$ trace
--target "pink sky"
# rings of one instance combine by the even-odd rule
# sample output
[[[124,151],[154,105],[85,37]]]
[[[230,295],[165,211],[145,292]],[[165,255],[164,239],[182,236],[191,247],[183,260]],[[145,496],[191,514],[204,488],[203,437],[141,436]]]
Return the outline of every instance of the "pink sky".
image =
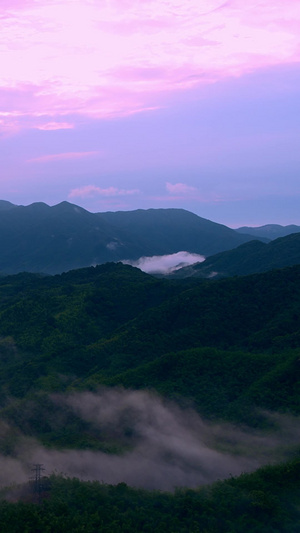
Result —
[[[293,165],[285,177],[286,190],[295,197],[296,188],[294,150],[298,140],[285,122],[286,112],[279,112],[292,96],[297,103],[295,88],[291,82],[300,65],[300,1],[294,0],[104,0],[2,0],[0,10],[0,135],[3,169],[1,197],[17,203],[40,199],[49,203],[64,199],[77,200],[92,210],[179,205],[201,213],[202,205],[218,206],[253,199],[270,195],[282,195],[283,186],[276,172],[288,162]],[[253,106],[260,100],[257,122],[253,127]],[[222,160],[223,179],[217,164],[218,158]],[[291,136],[289,153],[286,147],[287,135]],[[245,168],[253,174],[245,180]],[[57,185],[57,194],[52,193],[54,181]],[[235,127],[230,125],[229,107]],[[298,111],[289,109],[292,119]],[[274,154],[274,170],[269,169]],[[241,94],[244,102],[236,103]],[[28,187],[35,191],[30,197]],[[243,125],[238,115],[244,115]],[[196,105],[193,114],[191,101]],[[209,216],[216,216],[214,208]],[[204,103],[199,112],[199,101]]]
[[[0,9],[1,17],[0,50],[2,104],[0,112],[2,130],[21,128],[26,117],[26,127],[51,128],[71,128],[72,124],[65,121],[64,117],[72,113],[98,117],[110,117],[133,113],[165,104],[165,93],[187,89],[198,84],[206,84],[224,77],[237,76],[268,66],[300,61],[300,5],[298,0],[228,0],[149,0],[142,2],[135,0],[106,0],[20,1],[2,0]]]

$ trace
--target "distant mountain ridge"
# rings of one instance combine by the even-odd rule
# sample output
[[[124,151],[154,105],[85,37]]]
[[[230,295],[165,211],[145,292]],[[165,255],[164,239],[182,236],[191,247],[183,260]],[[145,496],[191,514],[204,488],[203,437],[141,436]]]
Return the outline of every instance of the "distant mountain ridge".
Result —
[[[267,239],[272,240],[276,239],[280,237],[284,237],[291,234],[300,232],[300,226],[294,225],[290,225],[284,226],[276,224],[270,224],[257,227],[250,227],[246,226],[236,229],[237,232],[243,234],[252,235],[257,238],[261,238],[262,237]]]
[[[243,235],[225,226],[200,217],[182,209],[154,209],[123,212],[92,213],[74,204],[63,202],[52,207],[42,202],[32,204],[28,206],[17,206],[5,201],[0,201],[0,272],[12,274],[24,271],[54,274],[82,267],[105,263],[110,261],[135,260],[143,256],[172,254],[182,250],[207,256],[236,247],[251,240],[251,236]]]

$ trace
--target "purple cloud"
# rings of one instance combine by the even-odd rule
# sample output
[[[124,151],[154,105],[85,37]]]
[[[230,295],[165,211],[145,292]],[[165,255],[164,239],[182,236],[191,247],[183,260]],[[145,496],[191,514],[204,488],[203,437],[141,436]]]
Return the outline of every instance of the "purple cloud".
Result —
[[[102,152],[95,151],[91,151],[89,152],[71,152],[55,154],[51,154],[40,156],[36,158],[31,159],[26,162],[30,163],[45,163],[66,160],[70,160],[86,158],[95,156],[99,156]]]
[[[166,189],[170,194],[175,195],[181,195],[192,194],[196,192],[197,192],[197,188],[190,186],[186,184],[182,183],[170,184],[172,183],[167,182],[166,185]]]
[[[77,198],[75,197],[84,198],[97,196],[112,197],[123,196],[139,194],[137,193],[141,192],[137,189],[128,190],[115,187],[102,188],[92,185],[88,185],[83,187],[71,190],[68,196],[70,198]]]
[[[66,122],[48,122],[35,127],[40,130],[50,131],[65,129],[72,129],[75,127],[74,124]]]
[[[193,0],[187,3],[182,0],[152,0],[137,4],[115,0],[109,3],[100,3],[95,0],[65,1],[60,3],[3,0],[0,10],[2,25],[0,44],[2,57],[0,89],[11,92],[12,98],[5,101],[5,115],[1,114],[2,126],[14,129],[18,127],[35,127],[41,116],[47,116],[46,123],[59,123],[58,118],[73,113],[102,118],[124,116],[160,107],[165,94],[249,72],[269,66],[297,62],[300,58],[300,16],[298,0],[253,1]],[[0,111],[3,111],[3,103],[0,96]],[[17,92],[18,102],[13,103]]]

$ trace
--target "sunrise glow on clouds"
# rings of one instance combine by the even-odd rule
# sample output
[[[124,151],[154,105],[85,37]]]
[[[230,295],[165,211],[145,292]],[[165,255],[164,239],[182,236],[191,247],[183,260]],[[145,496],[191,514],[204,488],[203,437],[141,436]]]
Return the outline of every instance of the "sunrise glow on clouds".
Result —
[[[166,185],[166,189],[169,193],[174,194],[180,194],[178,195],[185,194],[190,194],[195,192],[198,190],[194,187],[183,183],[178,183],[174,184],[167,182]]]
[[[79,198],[84,198],[98,196],[108,197],[112,197],[132,195],[138,194],[141,192],[137,189],[128,190],[124,189],[120,189],[115,187],[101,188],[93,185],[89,185],[83,187],[71,190],[68,196],[70,199]]]
[[[278,222],[299,224],[300,66],[300,1],[294,0],[132,0],[1,0],[0,8],[0,197],[21,205],[40,200],[50,204],[69,199],[92,211],[162,207],[181,207],[221,223],[245,225]]]
[[[166,194],[162,196],[156,197],[156,201],[157,200],[163,201],[169,204],[175,202],[182,201],[180,202],[190,201],[199,202],[199,204],[212,203],[216,204],[225,200],[226,200],[225,196],[223,197],[215,193],[210,191],[206,192],[201,191],[201,187],[195,187],[188,184],[182,183],[174,183],[166,182],[165,186]]]
[[[92,152],[71,152],[54,154],[44,155],[36,158],[30,159],[26,162],[31,163],[41,163],[68,160],[80,159],[90,157],[97,156],[101,153],[94,151]]]
[[[19,1],[3,0],[1,4],[0,63],[0,98],[6,109],[0,108],[0,127],[15,130],[20,127],[35,127],[46,130],[74,127],[68,120],[57,121],[71,114],[103,118],[110,118],[158,108],[165,104],[163,95],[190,88],[198,84],[207,84],[229,76],[238,76],[262,67],[300,61],[300,6],[298,0],[279,1],[209,0],[150,0],[143,2],[136,0],[108,0],[101,2],[95,0],[33,1]]]
[[[68,196],[69,199],[80,198],[90,198],[99,196],[106,197],[112,197],[134,195],[138,195],[142,192],[138,189],[122,189],[115,187],[102,188],[94,185],[88,185],[82,187],[71,190]],[[197,188],[181,183],[176,183],[172,184],[167,181],[166,186],[167,194],[170,194],[169,198],[173,199],[174,197],[179,198],[193,194],[194,195],[198,192]],[[51,156],[54,157],[59,157],[57,156]]]
[[[38,130],[50,131],[64,129],[72,129],[74,128],[74,124],[69,123],[65,122],[49,122],[47,123],[39,125],[41,126],[36,126]]]

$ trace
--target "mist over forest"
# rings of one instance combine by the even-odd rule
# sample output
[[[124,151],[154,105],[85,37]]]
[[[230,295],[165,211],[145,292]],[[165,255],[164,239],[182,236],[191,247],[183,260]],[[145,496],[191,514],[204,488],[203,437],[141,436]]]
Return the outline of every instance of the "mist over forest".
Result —
[[[0,482],[2,488],[6,486],[8,477],[12,483],[25,483],[30,477],[30,466],[36,463],[45,465],[48,476],[55,472],[86,481],[91,480],[115,485],[124,482],[132,487],[173,492],[178,487],[194,488],[246,472],[250,472],[265,464],[275,464],[293,457],[299,444],[300,430],[299,418],[291,415],[263,413],[271,427],[267,431],[260,428],[250,430],[245,426],[240,427],[228,422],[204,420],[192,407],[180,407],[175,402],[171,402],[152,392],[128,390],[120,388],[105,388],[96,393],[88,392],[50,395],[50,400],[58,407],[57,416],[60,407],[68,407],[94,430],[119,443],[123,451],[110,453],[95,449],[72,449],[42,445],[37,438],[19,433],[12,453],[8,456],[0,454],[1,473]],[[2,439],[12,436],[13,428],[4,422],[1,429]]]
[[[192,523],[197,523],[196,531],[229,531],[239,531],[245,521],[253,532],[258,528],[272,533],[296,531],[300,523],[299,510],[300,367],[299,362],[300,334],[300,298],[299,233],[294,233],[269,242],[249,241],[230,250],[206,257],[198,253],[181,251],[72,269],[59,274],[23,272],[0,276],[0,485],[1,489],[0,518],[8,531],[18,531],[18,520],[9,530],[8,522],[25,506],[29,513],[29,527],[55,516],[73,532],[76,528],[70,525],[74,517],[80,524],[83,516],[93,531],[103,519],[110,531],[121,531],[124,524],[129,531],[146,531],[154,519],[167,531],[193,531]],[[90,517],[86,515],[88,497],[98,506]],[[145,506],[153,506],[152,515],[145,518]],[[242,269],[255,272],[244,276]],[[78,501],[80,491],[84,493],[80,505]],[[115,513],[118,517],[115,526],[112,522]],[[31,481],[41,471],[41,478]],[[110,509],[105,515],[102,505]],[[169,518],[170,509],[176,523]]]

